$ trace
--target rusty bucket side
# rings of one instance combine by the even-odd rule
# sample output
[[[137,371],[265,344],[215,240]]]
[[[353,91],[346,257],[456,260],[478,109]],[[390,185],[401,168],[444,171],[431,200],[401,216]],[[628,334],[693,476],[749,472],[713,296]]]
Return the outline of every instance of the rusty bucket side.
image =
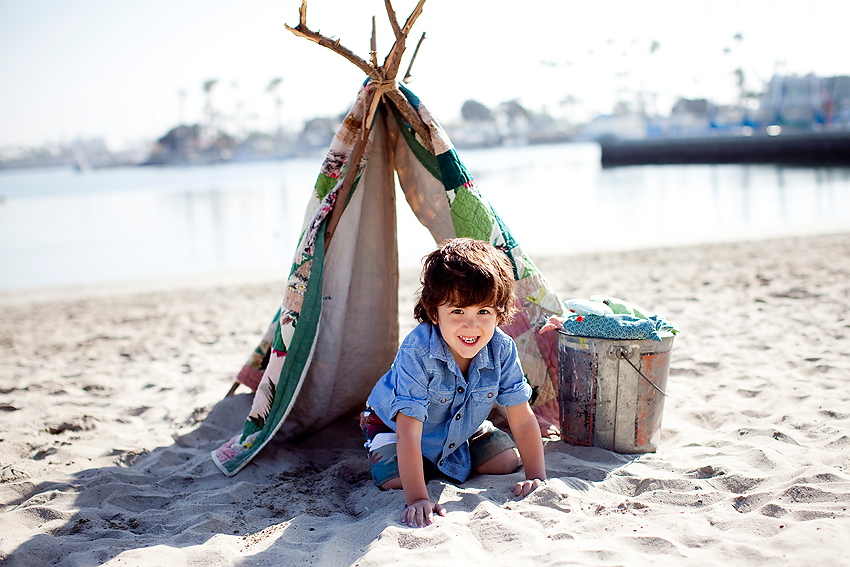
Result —
[[[656,451],[660,441],[660,432],[673,338],[666,338],[661,341],[645,340],[618,340],[578,337],[559,332],[559,397],[561,440],[574,445],[599,447],[621,453],[642,453]]]

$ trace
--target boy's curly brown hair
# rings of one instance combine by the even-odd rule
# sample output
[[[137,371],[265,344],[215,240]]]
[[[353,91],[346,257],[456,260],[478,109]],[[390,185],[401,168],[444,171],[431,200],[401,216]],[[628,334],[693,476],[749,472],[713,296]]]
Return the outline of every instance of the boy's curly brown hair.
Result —
[[[426,257],[420,279],[421,286],[414,309],[414,316],[418,322],[437,322],[437,309],[439,305],[449,304],[460,307],[475,305],[493,306],[497,313],[497,324],[502,325],[511,322],[517,310],[515,303],[513,267],[508,257],[489,243],[469,238],[457,238],[443,242],[439,248]]]

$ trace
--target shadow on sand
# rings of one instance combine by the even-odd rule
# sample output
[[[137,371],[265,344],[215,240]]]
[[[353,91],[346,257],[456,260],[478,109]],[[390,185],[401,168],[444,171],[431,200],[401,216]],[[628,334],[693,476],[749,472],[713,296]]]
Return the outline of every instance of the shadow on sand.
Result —
[[[175,439],[175,443],[139,456],[131,465],[86,470],[56,481],[18,481],[4,485],[6,523],[19,525],[28,538],[0,562],[4,566],[82,565],[103,564],[120,555],[139,564],[184,564],[192,558],[232,563],[242,557],[278,563],[284,550],[289,564],[321,556],[335,564],[353,562],[368,549],[352,549],[345,541],[374,541],[386,527],[396,525],[403,497],[399,492],[382,493],[373,485],[358,423],[354,418],[342,419],[301,442],[272,441],[255,460],[233,478],[225,477],[211,461],[209,453],[240,428],[253,398],[246,393],[220,401],[196,430]],[[549,471],[550,477],[567,477],[573,489],[605,479],[609,472],[626,464],[630,458],[597,449],[582,449],[554,441],[546,449],[573,456],[568,465]],[[441,480],[430,481],[429,490],[452,500],[452,510],[472,512],[484,500],[500,506],[512,499],[500,483],[487,477],[474,477],[465,484],[476,488],[473,495]],[[344,537],[349,530],[356,532],[356,538]]]

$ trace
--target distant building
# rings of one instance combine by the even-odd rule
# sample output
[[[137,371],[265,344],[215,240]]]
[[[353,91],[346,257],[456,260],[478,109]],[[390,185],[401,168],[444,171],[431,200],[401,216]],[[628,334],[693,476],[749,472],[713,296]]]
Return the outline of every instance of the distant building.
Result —
[[[803,77],[774,76],[768,84],[765,92],[758,96],[759,106],[756,116],[760,124],[767,125],[773,124],[798,130],[843,129],[850,127],[850,76],[842,76],[821,78],[811,74]]]
[[[688,99],[680,98],[672,107],[670,116],[665,125],[665,135],[685,136],[697,133],[703,133],[710,128],[715,119],[717,112],[717,107],[706,99]]]
[[[595,117],[592,121],[580,128],[580,132],[577,139],[581,141],[631,140],[643,139],[647,137],[648,120],[643,114],[635,113],[625,113],[610,115],[602,115]]]

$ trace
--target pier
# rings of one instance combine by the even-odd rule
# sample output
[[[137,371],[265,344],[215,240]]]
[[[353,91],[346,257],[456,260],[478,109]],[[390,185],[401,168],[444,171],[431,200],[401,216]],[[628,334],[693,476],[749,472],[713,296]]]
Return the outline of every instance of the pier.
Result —
[[[773,136],[764,135],[752,136],[724,136],[693,138],[676,138],[633,140],[612,140],[600,141],[602,167],[661,164],[711,164],[748,163],[781,164],[801,166],[850,166],[850,131],[843,132],[784,134]]]

